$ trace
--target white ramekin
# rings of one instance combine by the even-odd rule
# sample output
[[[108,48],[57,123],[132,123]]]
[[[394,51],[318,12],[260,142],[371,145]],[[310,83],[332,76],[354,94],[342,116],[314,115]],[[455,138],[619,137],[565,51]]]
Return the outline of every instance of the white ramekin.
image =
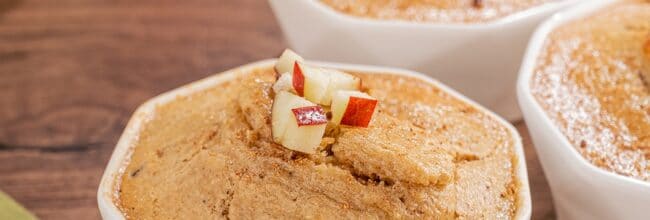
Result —
[[[441,81],[511,121],[521,119],[521,113],[517,106],[515,91],[516,80],[522,57],[530,35],[538,24],[554,12],[574,4],[580,0],[570,0],[544,4],[488,23],[476,24],[437,24],[379,20],[354,17],[335,11],[316,0],[291,1],[287,0],[268,0],[290,46],[300,54],[310,59],[400,67],[424,73]]]
[[[253,63],[220,73],[165,93],[147,101],[136,110],[119,140],[103,175],[98,191],[98,202],[101,215],[105,219],[115,220],[125,219],[113,201],[116,196],[115,189],[118,178],[129,161],[132,143],[137,140],[138,133],[143,123],[153,115],[156,106],[169,102],[178,97],[194,93],[215,86],[232,79],[239,75],[248,73],[255,69],[262,68],[271,68],[275,63],[276,59],[271,59]],[[518,198],[518,208],[517,219],[529,219],[531,214],[531,200],[524,153],[520,136],[512,125],[500,117],[439,82],[419,73],[400,69],[322,62],[310,62],[314,65],[350,71],[378,74],[387,73],[415,77],[421,79],[446,92],[456,98],[471,105],[493,117],[510,131],[514,139],[516,156],[518,161],[517,173],[521,186]]]
[[[598,0],[556,14],[537,29],[530,43],[523,62],[518,83],[518,92],[519,103],[534,144],[552,191],[555,205],[559,219],[650,219],[650,183],[612,173],[599,168],[585,160],[550,118],[536,100],[530,90],[531,79],[540,52],[548,34],[556,28],[568,22],[591,14],[615,2],[611,0]]]

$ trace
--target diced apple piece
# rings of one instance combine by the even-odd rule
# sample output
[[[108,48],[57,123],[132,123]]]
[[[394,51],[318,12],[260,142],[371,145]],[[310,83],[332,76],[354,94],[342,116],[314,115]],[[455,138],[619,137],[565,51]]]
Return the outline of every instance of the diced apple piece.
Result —
[[[272,88],[276,94],[280,93],[280,91],[284,91],[296,93],[295,89],[293,87],[292,82],[293,84],[292,74],[287,72],[282,74],[281,74],[277,81],[275,83]]]
[[[323,135],[325,131],[327,121],[322,108],[311,102],[301,97],[285,91],[280,91],[276,96],[273,104],[272,115],[272,130],[274,141],[289,149],[307,153],[314,153],[320,144]]]
[[[329,74],[330,80],[327,91],[325,95],[321,101],[321,104],[326,105],[330,105],[333,97],[337,91],[344,90],[354,90],[358,91],[361,87],[361,78],[339,71],[335,70],[325,70],[326,74]]]
[[[310,67],[300,62],[296,62],[294,66],[293,77],[293,85],[298,95],[303,96],[308,100],[319,104],[323,104],[323,99],[326,95],[329,84],[330,78],[325,72],[324,70],[320,68]]]
[[[272,115],[271,119],[272,123],[272,133],[273,139],[276,143],[280,143],[285,131],[291,115],[291,108],[297,105],[298,97],[288,92],[284,91],[279,91],[281,92],[276,93],[272,109]]]
[[[277,73],[280,74],[287,72],[292,73],[295,61],[296,62],[304,62],[304,59],[300,56],[291,50],[289,49],[285,49],[282,54],[278,59],[274,68]]]
[[[367,127],[371,120],[375,112],[377,101],[376,99],[365,93],[357,91],[337,91],[332,99],[332,103],[331,107],[332,113],[332,123],[337,124],[361,127]]]
[[[304,92],[304,96],[306,99],[319,104],[323,104],[323,100],[326,94],[329,83],[329,77],[325,74],[318,68],[308,68],[305,74]]]
[[[281,142],[283,146],[289,149],[309,154],[315,153],[319,146],[325,131],[326,126],[327,124],[316,125],[306,126],[297,126],[296,119],[292,117],[293,121],[289,123],[284,136]]]
[[[293,116],[288,124],[281,143],[284,146],[290,149],[310,154],[315,153],[320,144],[326,128],[327,120],[323,110],[320,106],[309,106],[307,107],[292,109],[293,112]],[[306,109],[315,109],[313,110],[309,110],[303,111]],[[301,113],[301,109],[303,109]]]
[[[348,104],[341,120],[341,124],[346,125],[362,127],[367,127],[369,124],[375,112],[375,109],[377,104],[377,100],[372,98],[365,98],[350,96],[348,102]]]

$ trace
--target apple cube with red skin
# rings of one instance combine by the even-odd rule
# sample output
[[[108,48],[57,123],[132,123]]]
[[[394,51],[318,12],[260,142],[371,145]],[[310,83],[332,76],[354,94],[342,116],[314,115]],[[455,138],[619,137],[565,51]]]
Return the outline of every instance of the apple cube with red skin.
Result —
[[[292,73],[295,61],[296,62],[304,62],[304,59],[300,56],[291,50],[289,49],[285,49],[282,54],[278,59],[276,63],[274,68],[276,72],[276,73],[280,74],[287,73]]]
[[[289,149],[311,154],[315,153],[320,144],[322,138],[324,134],[327,122],[323,109],[315,104],[301,97],[286,91],[280,91],[275,97],[272,110],[272,128],[273,138],[276,143],[280,144]]]
[[[367,127],[369,124],[375,112],[378,101],[376,99],[365,93],[357,91],[337,91],[332,100],[331,111],[332,109],[332,122],[336,124],[360,127]]]
[[[322,69],[308,66],[299,62],[294,63],[293,80],[293,84],[294,88],[299,96],[305,97],[306,99],[315,103],[322,104],[322,101],[327,91],[330,79],[330,78]]]
[[[319,104],[328,106],[331,105],[331,101],[334,93],[340,90],[359,90],[361,86],[361,81],[358,77],[342,72],[335,70],[321,68],[311,67],[301,63],[296,62],[294,66],[293,77],[293,85],[298,95],[302,96],[311,101]]]

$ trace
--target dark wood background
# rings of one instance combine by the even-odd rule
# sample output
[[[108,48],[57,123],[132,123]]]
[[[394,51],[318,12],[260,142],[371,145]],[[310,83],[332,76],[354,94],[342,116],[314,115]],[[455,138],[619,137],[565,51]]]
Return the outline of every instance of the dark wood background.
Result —
[[[262,0],[62,0],[0,0],[0,189],[11,195],[42,219],[100,219],[96,202],[96,192],[103,170],[130,115],[140,103],[160,93],[220,71],[258,60],[276,56],[287,46],[267,2]],[[547,219],[555,216],[548,187],[523,122],[515,123],[525,141],[528,167],[533,199],[533,219]]]

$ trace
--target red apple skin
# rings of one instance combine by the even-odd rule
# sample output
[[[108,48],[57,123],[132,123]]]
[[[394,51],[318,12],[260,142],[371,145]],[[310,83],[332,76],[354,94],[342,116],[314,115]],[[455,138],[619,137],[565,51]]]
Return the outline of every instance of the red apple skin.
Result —
[[[297,123],[299,127],[303,126],[318,125],[325,124],[328,122],[326,116],[322,107],[318,106],[306,106],[308,107],[293,108],[292,111],[296,119]]]
[[[294,67],[292,81],[293,86],[299,96],[304,96],[304,85],[305,79],[299,64],[298,62],[294,62]]]
[[[357,97],[350,97],[346,110],[342,117],[341,122],[342,125],[345,125],[361,127],[368,127],[369,123],[372,118],[376,106],[378,101],[376,100]]]

